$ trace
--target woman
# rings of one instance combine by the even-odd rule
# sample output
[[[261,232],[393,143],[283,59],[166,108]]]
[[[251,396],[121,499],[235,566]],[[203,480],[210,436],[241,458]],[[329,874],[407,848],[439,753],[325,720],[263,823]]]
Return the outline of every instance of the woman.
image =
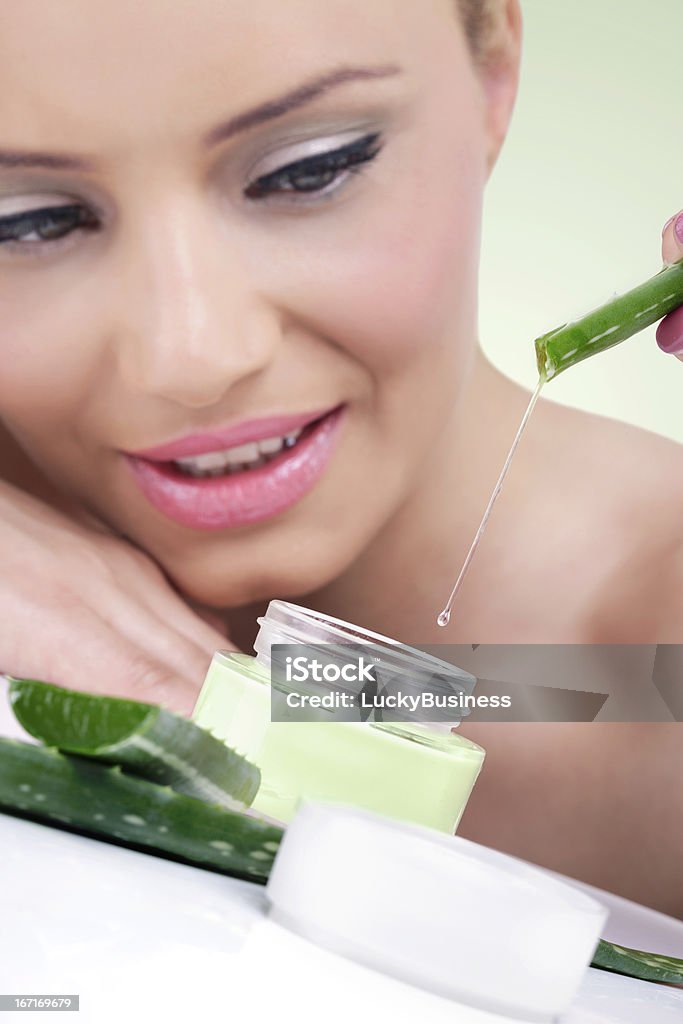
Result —
[[[351,17],[343,0],[200,0],[191,7],[158,0],[91,5],[84,0],[3,4],[0,49],[0,263],[1,353],[0,666],[6,673],[156,701],[189,713],[213,649],[230,645],[249,650],[257,616],[271,597],[285,597],[409,642],[682,642],[683,455],[679,446],[615,423],[541,402],[446,638],[434,619],[466,550],[528,396],[486,362],[476,345],[476,290],[482,194],[507,130],[519,74],[520,18],[517,0],[404,2],[371,0]],[[464,831],[477,839],[682,913],[668,893],[683,839],[666,806],[650,798],[658,780],[682,768],[678,727],[480,726],[490,758]],[[624,813],[630,832],[653,837],[662,871],[644,880],[622,850]],[[683,255],[673,221],[665,231],[665,258]],[[675,316],[660,335],[672,347],[683,326]],[[631,757],[635,737],[648,770]],[[626,452],[638,474],[622,471]]]

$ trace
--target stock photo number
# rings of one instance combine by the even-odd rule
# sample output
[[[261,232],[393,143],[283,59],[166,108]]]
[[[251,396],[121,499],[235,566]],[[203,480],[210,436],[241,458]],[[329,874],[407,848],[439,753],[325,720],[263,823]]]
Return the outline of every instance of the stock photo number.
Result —
[[[14,995],[0,995],[0,1011],[79,1011],[79,995],[54,995],[40,994],[36,995],[16,994]]]

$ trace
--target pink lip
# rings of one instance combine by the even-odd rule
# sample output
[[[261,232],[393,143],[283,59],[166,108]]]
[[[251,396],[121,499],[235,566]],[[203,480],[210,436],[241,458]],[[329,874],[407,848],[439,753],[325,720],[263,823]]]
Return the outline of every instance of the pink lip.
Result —
[[[127,453],[128,455],[153,461],[169,461],[224,450],[231,447],[275,437],[282,437],[319,419],[331,410],[321,410],[314,412],[268,417],[243,422],[228,428],[200,434],[194,434],[150,448]]]
[[[322,416],[280,417],[255,421],[212,435],[197,435],[151,449],[144,453],[124,455],[143,494],[156,509],[169,518],[192,529],[215,530],[250,525],[270,518],[284,511],[305,496],[315,485],[323,473],[332,455],[344,417],[345,407],[340,407]],[[197,455],[269,437],[286,435],[290,431],[310,424],[293,448],[283,450],[265,465],[226,476],[195,478],[183,474],[170,463],[172,459]]]

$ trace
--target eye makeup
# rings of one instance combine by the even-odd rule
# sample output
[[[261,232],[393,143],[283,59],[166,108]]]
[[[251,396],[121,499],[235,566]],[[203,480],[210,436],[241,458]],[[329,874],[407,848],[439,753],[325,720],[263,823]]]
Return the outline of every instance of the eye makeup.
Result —
[[[97,206],[72,190],[35,185],[29,180],[20,188],[18,182],[0,184],[0,257],[34,257],[51,253],[56,248],[60,251],[76,239],[79,234],[99,230],[102,223],[102,216]]]
[[[356,173],[378,156],[383,144],[381,135],[377,130],[344,142],[343,136],[329,139],[317,139],[291,147],[283,153],[277,154],[278,165],[269,171],[267,164],[245,189],[244,196],[251,200],[259,200],[282,193],[326,195],[340,186],[350,173]],[[287,161],[287,152],[291,155],[302,154],[296,159]],[[268,163],[273,164],[276,160],[272,155]]]
[[[227,164],[230,177],[242,179],[238,186],[242,197],[252,203],[295,207],[310,206],[336,196],[354,174],[358,174],[376,158],[384,146],[383,132],[365,118],[365,123],[336,130],[317,125],[318,135],[283,140],[278,148],[251,160],[249,167]],[[27,184],[20,190],[14,181],[7,192],[0,186],[0,256],[31,257],[61,251],[80,235],[101,230],[103,219],[96,205],[70,192]]]
[[[76,202],[54,205],[29,208],[17,213],[0,216],[0,245],[31,245],[60,240],[77,230],[94,230],[99,226],[96,216],[86,207]]]

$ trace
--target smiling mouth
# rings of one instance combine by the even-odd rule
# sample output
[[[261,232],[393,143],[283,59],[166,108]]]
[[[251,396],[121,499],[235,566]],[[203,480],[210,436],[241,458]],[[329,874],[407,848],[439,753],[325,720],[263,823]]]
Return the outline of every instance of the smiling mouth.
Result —
[[[321,417],[305,427],[292,431],[288,434],[269,438],[191,457],[168,461],[164,464],[170,469],[175,469],[180,475],[198,478],[229,476],[250,471],[274,461],[282,451],[290,451],[297,446],[301,438],[311,433],[324,417]]]
[[[192,454],[184,454],[172,459],[158,456],[172,454],[161,449],[137,455],[123,453],[137,483],[146,499],[168,518],[195,529],[221,529],[252,524],[281,513],[304,497],[316,484],[326,467],[334,451],[346,408],[343,404],[284,434],[275,434],[229,447]]]

